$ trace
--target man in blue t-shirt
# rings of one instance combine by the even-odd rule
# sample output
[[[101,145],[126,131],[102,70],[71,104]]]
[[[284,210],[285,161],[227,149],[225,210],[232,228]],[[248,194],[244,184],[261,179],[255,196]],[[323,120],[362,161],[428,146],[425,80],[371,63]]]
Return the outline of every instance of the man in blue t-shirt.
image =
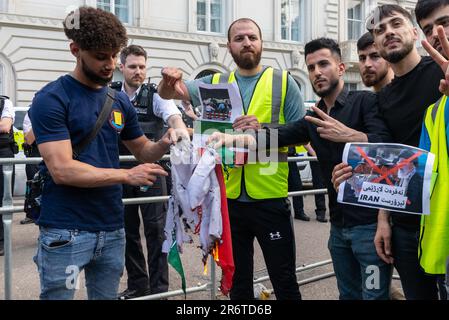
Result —
[[[30,110],[30,116],[39,150],[44,160],[42,171],[46,175],[41,204],[41,214],[38,223],[40,227],[39,246],[34,260],[38,267],[41,286],[40,299],[73,299],[80,271],[85,270],[88,299],[115,299],[124,266],[125,239],[122,194],[122,183],[137,186],[152,185],[158,176],[168,175],[159,165],[146,163],[159,159],[178,138],[178,134],[171,129],[157,142],[152,142],[145,137],[137,121],[136,112],[125,94],[117,93],[109,116],[94,139],[73,159],[72,146],[77,145],[92,132],[107,96],[107,85],[112,78],[118,52],[127,44],[126,30],[114,15],[99,9],[87,7],[81,7],[68,15],[64,22],[64,32],[71,41],[69,50],[76,58],[76,67],[71,74],[63,76],[47,85],[36,94]],[[143,164],[130,169],[119,169],[118,140],[119,136],[127,147]]]

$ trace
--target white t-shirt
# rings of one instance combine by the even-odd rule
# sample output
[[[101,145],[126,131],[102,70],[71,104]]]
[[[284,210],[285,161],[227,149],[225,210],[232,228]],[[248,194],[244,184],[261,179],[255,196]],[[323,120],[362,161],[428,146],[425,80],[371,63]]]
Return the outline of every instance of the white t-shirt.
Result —
[[[166,123],[171,116],[177,114],[181,116],[181,113],[172,99],[169,100],[163,99],[156,93],[154,93],[153,98],[153,111],[156,116],[162,119]],[[129,95],[130,101],[134,101],[140,91],[141,87],[140,87],[131,98]],[[123,83],[122,87],[122,91],[126,93]]]
[[[31,131],[32,127],[32,125],[29,117],[27,112],[25,115],[23,122],[23,131],[24,135]]]
[[[5,99],[4,102],[4,106],[3,110],[1,114],[1,118],[11,118],[13,121],[14,123],[15,115],[15,111],[12,103],[11,100],[7,99]]]

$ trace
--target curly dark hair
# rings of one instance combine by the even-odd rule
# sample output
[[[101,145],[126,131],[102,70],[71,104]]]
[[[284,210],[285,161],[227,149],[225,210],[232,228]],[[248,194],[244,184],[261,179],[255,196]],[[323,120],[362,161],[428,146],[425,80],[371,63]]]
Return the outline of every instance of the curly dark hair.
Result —
[[[126,46],[128,39],[125,27],[122,24],[117,17],[113,14],[97,8],[83,6],[68,14],[65,20],[63,21],[64,31],[67,37],[79,45],[82,50],[95,50],[120,49]]]

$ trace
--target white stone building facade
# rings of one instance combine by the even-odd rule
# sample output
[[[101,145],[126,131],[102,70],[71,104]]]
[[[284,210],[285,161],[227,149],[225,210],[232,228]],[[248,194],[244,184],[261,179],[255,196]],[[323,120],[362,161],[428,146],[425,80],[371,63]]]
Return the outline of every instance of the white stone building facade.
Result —
[[[264,43],[262,64],[289,70],[300,84],[305,100],[312,100],[316,98],[309,82],[304,60],[304,43],[322,35],[338,40],[342,48],[344,61],[347,65],[346,81],[351,88],[362,88],[357,67],[356,39],[364,32],[364,20],[375,5],[387,3],[398,4],[412,12],[417,1],[335,0],[58,0],[0,0],[0,93],[10,96],[16,106],[28,106],[35,93],[47,83],[73,70],[76,61],[69,51],[68,41],[62,31],[62,20],[70,10],[81,5],[97,6],[115,13],[126,24],[131,44],[141,44],[149,53],[148,74],[155,83],[159,82],[161,67],[174,66],[182,69],[187,80],[208,72],[222,72],[234,69],[235,65],[226,47],[228,25],[237,18],[249,17],[258,22],[262,30]]]

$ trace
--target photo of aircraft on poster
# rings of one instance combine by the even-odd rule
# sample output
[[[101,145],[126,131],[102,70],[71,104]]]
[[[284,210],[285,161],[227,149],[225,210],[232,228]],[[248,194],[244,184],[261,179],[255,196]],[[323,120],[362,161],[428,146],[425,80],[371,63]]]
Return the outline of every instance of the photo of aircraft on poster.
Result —
[[[349,164],[353,169],[353,175],[339,187],[338,202],[347,204],[398,211],[413,214],[430,214],[430,198],[432,181],[436,177],[432,173],[434,158],[433,154],[421,149],[401,144],[369,143],[347,143],[343,153],[343,161]]]

